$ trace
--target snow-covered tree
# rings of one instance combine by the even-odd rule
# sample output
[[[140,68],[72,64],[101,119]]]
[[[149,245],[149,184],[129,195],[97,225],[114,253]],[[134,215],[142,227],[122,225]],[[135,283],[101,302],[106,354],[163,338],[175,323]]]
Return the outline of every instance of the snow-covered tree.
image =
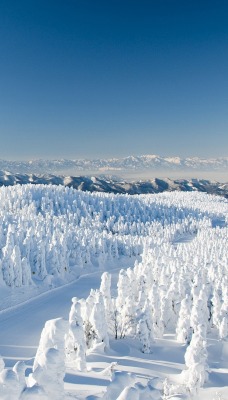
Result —
[[[152,286],[151,290],[149,292],[149,298],[152,315],[153,323],[153,327],[154,337],[159,338],[163,337],[164,329],[164,325],[161,318],[161,311],[160,294],[160,290],[155,282]]]
[[[146,322],[146,318],[144,314],[142,314],[137,326],[137,336],[139,339],[142,345],[141,350],[144,353],[150,353],[150,343],[149,332],[148,327]]]
[[[139,315],[139,320],[137,326],[137,333],[136,331],[137,336],[142,344],[142,352],[145,353],[151,353],[152,351],[152,347],[154,343],[153,326],[153,322],[151,309],[149,301],[150,300],[146,300],[144,307],[140,316]]]
[[[21,259],[21,255],[20,250],[18,245],[15,245],[12,252],[11,259],[11,264],[13,268],[14,272],[14,286],[18,287],[22,285],[22,270]]]
[[[56,400],[62,400],[64,397],[64,384],[63,380],[65,375],[65,365],[63,355],[61,351],[56,348],[47,348],[36,360],[36,367],[33,367],[32,379],[34,380],[36,384],[43,388],[45,393],[47,394],[48,398],[53,398]]]
[[[214,290],[214,292],[213,296],[211,300],[212,306],[212,322],[215,327],[219,328],[221,321],[221,304],[220,297],[218,291],[219,290]]]
[[[72,304],[69,316],[69,331],[67,334],[65,339],[66,353],[67,360],[75,367],[81,371],[86,370],[86,356],[85,358],[86,350],[86,343],[83,325],[83,320],[81,316],[81,305],[77,298],[73,297],[72,300]]]
[[[180,312],[179,313],[179,317],[176,329],[177,339],[178,342],[183,343],[187,343],[189,344],[191,339],[192,333],[191,325],[190,324],[191,306],[191,302],[188,295],[186,295],[186,296],[181,302]]]
[[[57,318],[46,322],[41,334],[40,341],[34,361],[32,374],[29,377],[29,387],[37,385],[44,389],[44,393],[48,396],[59,400],[63,398],[64,394],[64,386],[63,381],[65,374],[65,336],[69,326],[68,322],[61,318]]]
[[[111,295],[111,274],[107,273],[109,272],[104,272],[101,277],[100,293],[102,294],[103,298],[104,305],[105,309],[105,317],[108,327],[108,329],[110,329],[112,324],[113,318],[113,314],[114,310],[113,309],[113,305]]]
[[[206,342],[204,338],[204,326],[199,326],[197,330],[193,333],[192,338],[190,344],[187,348],[185,355],[185,363],[187,368],[188,369],[182,372],[184,382],[190,393],[197,393],[199,388],[207,381],[208,375],[207,355]]]
[[[205,337],[206,339],[207,326],[208,322],[208,318],[207,311],[205,314],[205,309],[207,306],[204,301],[204,300],[200,298],[196,298],[193,302],[193,306],[191,312],[190,320],[190,324],[193,330],[193,332],[197,332],[200,326],[204,339]]]
[[[106,350],[109,346],[109,342],[108,329],[105,317],[105,308],[102,294],[100,292],[97,301],[94,305],[89,320],[92,326],[95,333],[95,337],[94,340],[93,345],[95,345],[103,343]]]

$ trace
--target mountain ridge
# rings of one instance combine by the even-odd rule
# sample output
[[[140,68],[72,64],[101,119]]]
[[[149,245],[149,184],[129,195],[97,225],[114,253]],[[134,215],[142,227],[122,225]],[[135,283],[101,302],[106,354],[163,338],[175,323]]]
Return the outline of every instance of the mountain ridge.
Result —
[[[101,172],[110,171],[126,171],[159,170],[184,171],[192,171],[196,170],[209,171],[220,171],[228,170],[228,157],[207,158],[193,157],[182,158],[180,157],[162,157],[158,155],[142,155],[140,156],[130,156],[122,158],[74,159],[55,159],[51,160],[40,159],[25,161],[12,161],[0,159],[0,170],[12,172],[12,174],[17,173],[25,174],[30,173],[39,174],[43,174],[47,172],[52,173],[57,173],[71,170],[84,171],[96,171]]]
[[[43,175],[27,174],[12,174],[6,171],[0,171],[0,186],[12,186],[18,184],[30,184],[61,185],[75,188],[83,191],[113,193],[131,194],[129,195],[140,194],[161,193],[165,191],[169,192],[174,191],[187,191],[185,192],[196,191],[219,195],[228,198],[228,183],[220,183],[220,182],[203,179],[177,179],[163,178],[165,179],[156,178],[144,180],[128,181],[118,177],[112,176],[68,176],[47,174]]]

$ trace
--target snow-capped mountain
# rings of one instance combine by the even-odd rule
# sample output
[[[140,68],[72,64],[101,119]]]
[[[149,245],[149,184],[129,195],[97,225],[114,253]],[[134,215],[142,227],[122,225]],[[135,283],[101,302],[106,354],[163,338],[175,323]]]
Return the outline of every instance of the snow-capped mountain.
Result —
[[[221,183],[214,181],[199,179],[179,179],[173,180],[168,178],[162,179],[155,178],[148,180],[142,180],[131,182],[125,180],[114,176],[99,176],[95,177],[83,176],[72,176],[54,175],[14,174],[4,171],[0,171],[0,186],[12,186],[18,184],[50,184],[67,186],[86,191],[94,192],[94,191],[110,193],[137,194],[142,194],[178,191],[186,191],[188,192],[195,191],[221,195],[228,198],[228,183]]]
[[[99,159],[74,159],[70,160],[66,159],[54,160],[44,160],[14,161],[0,160],[0,170],[6,170],[12,173],[33,173],[38,174],[63,172],[66,171],[96,171],[105,172],[110,170],[119,171],[130,171],[155,170],[185,170],[223,171],[228,169],[228,157],[214,158],[204,158],[192,157],[188,158],[172,157],[162,157],[158,155],[143,155],[141,156],[131,156],[123,158]]]

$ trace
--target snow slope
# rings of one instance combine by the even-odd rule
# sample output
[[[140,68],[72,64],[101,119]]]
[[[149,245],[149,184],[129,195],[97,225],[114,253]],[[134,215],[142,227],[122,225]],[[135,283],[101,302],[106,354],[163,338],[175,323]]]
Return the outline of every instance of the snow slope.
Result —
[[[71,298],[75,296],[82,297],[88,296],[91,288],[98,288],[100,284],[100,278],[103,271],[97,271],[84,276],[71,283],[39,295],[32,299],[25,301],[19,306],[10,307],[6,310],[0,312],[0,354],[3,356],[7,366],[12,366],[21,359],[33,357],[39,340],[40,334],[46,320],[61,316],[67,318],[69,313],[69,309],[71,302]]]

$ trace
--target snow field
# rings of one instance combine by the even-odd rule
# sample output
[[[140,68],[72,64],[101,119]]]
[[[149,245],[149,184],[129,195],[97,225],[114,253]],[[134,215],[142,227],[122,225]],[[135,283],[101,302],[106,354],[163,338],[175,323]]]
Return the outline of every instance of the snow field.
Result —
[[[51,319],[45,324],[30,375],[25,379],[25,365],[20,363],[12,369],[5,368],[1,360],[0,389],[0,398],[5,399],[87,398],[120,399],[156,399],[195,398],[215,400],[228,398],[228,389],[225,383],[228,375],[227,348],[228,321],[227,228],[228,214],[227,201],[221,198],[195,193],[171,193],[147,196],[126,196],[82,193],[69,188],[35,186],[21,186],[0,189],[0,218],[3,226],[0,233],[2,274],[1,283],[3,290],[13,290],[15,294],[24,287],[25,292],[33,287],[65,283],[74,278],[76,269],[82,275],[90,268],[109,271],[102,274],[100,287],[85,296],[82,290],[74,295],[68,317]],[[92,391],[79,390],[77,375],[89,383],[93,376],[105,376],[103,385]],[[135,267],[120,269],[115,288],[109,268],[110,263],[129,260],[129,266],[136,256]],[[121,364],[126,358],[125,351],[134,375],[129,375],[129,370],[121,369]],[[144,377],[137,368],[137,364],[143,365]],[[56,307],[51,301],[50,308],[55,310],[52,315],[56,318]],[[120,366],[111,364],[110,360],[120,362]],[[93,370],[95,364],[99,365],[99,371]],[[71,374],[73,382],[66,383]],[[91,280],[88,284],[94,287]],[[84,292],[88,293],[89,285]]]

